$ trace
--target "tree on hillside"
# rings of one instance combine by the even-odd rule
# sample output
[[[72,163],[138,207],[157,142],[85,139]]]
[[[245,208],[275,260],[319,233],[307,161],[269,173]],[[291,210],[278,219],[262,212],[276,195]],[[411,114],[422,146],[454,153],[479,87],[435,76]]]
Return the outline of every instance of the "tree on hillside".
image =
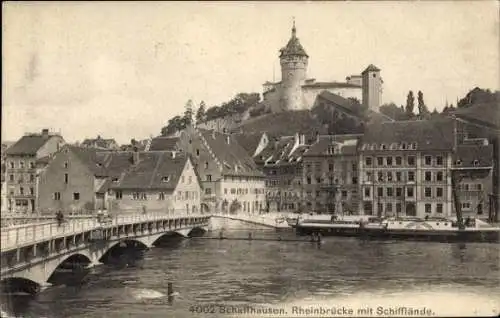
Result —
[[[381,105],[379,109],[381,113],[393,119],[398,121],[401,120],[406,120],[408,117],[405,112],[404,107],[399,107],[394,103],[387,103],[389,104],[385,104]]]
[[[185,128],[186,128],[187,123],[184,117],[177,115],[169,120],[167,126],[163,127],[161,130],[161,134],[162,136],[166,136],[172,134]]]
[[[407,99],[405,111],[409,118],[412,118],[414,115],[414,96],[412,91],[410,90],[407,96]]]
[[[221,112],[221,108],[218,106],[215,106],[208,108],[205,114],[206,119],[207,121],[215,119],[220,117]]]
[[[421,91],[418,91],[417,98],[419,114],[419,118],[423,119],[429,117],[430,113],[424,101],[423,94]]]
[[[206,106],[204,101],[201,101],[198,109],[196,113],[196,122],[202,122],[205,120],[205,116]]]
[[[481,103],[500,102],[500,91],[492,92],[488,89],[481,89],[477,87],[467,93],[465,97],[458,101],[457,106],[458,108],[467,107],[471,105]]]

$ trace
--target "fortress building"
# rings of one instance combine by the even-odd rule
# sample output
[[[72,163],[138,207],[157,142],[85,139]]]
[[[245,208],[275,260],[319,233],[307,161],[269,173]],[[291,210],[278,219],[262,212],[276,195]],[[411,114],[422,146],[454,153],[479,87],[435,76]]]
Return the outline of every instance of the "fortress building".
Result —
[[[371,64],[359,75],[354,75],[346,78],[346,82],[317,82],[315,79],[307,78],[307,69],[309,57],[299,40],[297,36],[297,32],[294,21],[292,29],[292,35],[285,47],[280,50],[281,81],[273,83],[269,81],[263,84],[263,95],[264,103],[274,112],[293,110],[311,109],[319,93],[325,90],[345,98],[353,97],[359,100],[371,110],[378,111],[381,102],[382,86],[383,81],[380,76],[380,69]]]

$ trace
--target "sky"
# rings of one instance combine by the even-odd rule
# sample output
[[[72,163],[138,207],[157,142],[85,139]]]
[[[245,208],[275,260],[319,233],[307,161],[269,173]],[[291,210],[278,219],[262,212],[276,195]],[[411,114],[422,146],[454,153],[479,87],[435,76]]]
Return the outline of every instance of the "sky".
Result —
[[[70,143],[99,135],[125,144],[132,138],[140,139],[157,135],[170,118],[183,112],[187,100],[192,99],[197,105],[202,99],[209,107],[229,100],[239,92],[262,92],[262,84],[268,80],[280,80],[278,52],[290,38],[292,21],[296,21],[297,35],[309,56],[308,76],[319,81],[344,81],[347,76],[361,73],[370,63],[379,67],[384,80],[383,101],[404,104],[409,90],[421,90],[429,109],[442,109],[447,101],[453,104],[475,86],[495,90],[499,88],[499,5],[497,1],[450,1],[408,2],[389,1],[385,2],[232,2],[48,2],[44,3],[2,2],[2,140],[16,140],[26,132],[36,132],[44,128],[60,133]]]

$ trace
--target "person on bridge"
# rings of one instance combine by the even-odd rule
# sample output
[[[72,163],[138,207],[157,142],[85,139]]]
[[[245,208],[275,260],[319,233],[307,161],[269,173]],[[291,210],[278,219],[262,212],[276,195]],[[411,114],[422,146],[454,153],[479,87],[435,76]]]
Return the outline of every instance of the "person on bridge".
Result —
[[[64,215],[63,215],[62,211],[58,211],[56,214],[56,219],[58,223],[59,228],[62,224],[64,219]]]

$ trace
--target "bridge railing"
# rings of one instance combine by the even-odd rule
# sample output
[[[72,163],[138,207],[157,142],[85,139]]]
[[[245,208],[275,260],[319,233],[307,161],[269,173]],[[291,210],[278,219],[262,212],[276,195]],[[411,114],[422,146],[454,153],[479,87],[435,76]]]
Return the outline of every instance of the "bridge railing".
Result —
[[[100,221],[95,215],[87,218],[80,218],[76,219],[66,218],[60,226],[56,221],[48,221],[39,223],[25,224],[1,228],[1,251],[8,250],[22,245],[45,241],[54,238],[67,235],[75,234],[102,227],[126,224],[131,224],[143,222],[179,218],[196,217],[204,215],[191,213],[183,211],[171,211],[167,212],[149,212],[138,214],[121,214],[111,215]]]

